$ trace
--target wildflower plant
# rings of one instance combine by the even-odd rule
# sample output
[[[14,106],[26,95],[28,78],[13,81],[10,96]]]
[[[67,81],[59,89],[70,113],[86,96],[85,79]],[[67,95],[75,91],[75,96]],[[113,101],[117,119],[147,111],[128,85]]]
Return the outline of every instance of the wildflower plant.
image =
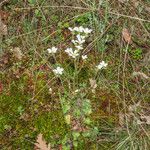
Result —
[[[86,93],[84,89],[86,89],[87,85],[82,83],[78,83],[79,74],[81,70],[80,63],[81,59],[84,63],[88,58],[89,57],[87,55],[83,54],[84,46],[86,40],[90,35],[92,31],[91,29],[80,26],[81,27],[75,27],[73,28],[69,27],[69,29],[72,34],[71,45],[62,52],[67,54],[70,61],[74,62],[74,70],[71,78],[68,77],[66,68],[65,68],[58,66],[54,67],[52,71],[54,71],[53,72],[55,76],[60,78],[63,83],[65,79],[69,80],[73,84],[71,85],[67,85],[69,86],[63,93],[59,91],[59,98],[61,103],[62,111],[63,112],[65,121],[68,126],[70,130],[70,131],[61,142],[62,142],[63,149],[70,149],[70,145],[73,149],[73,147],[77,147],[80,142],[81,144],[81,142],[83,138],[81,137],[91,138],[93,141],[94,137],[98,134],[98,128],[94,126],[90,117],[90,116],[92,112],[92,107],[90,99],[87,97],[88,93]],[[106,62],[102,61],[99,65],[95,66],[95,67],[98,71],[107,67],[108,64]],[[58,50],[55,46],[51,48],[47,49],[48,53],[57,55],[56,54]],[[53,55],[55,59],[57,58]]]

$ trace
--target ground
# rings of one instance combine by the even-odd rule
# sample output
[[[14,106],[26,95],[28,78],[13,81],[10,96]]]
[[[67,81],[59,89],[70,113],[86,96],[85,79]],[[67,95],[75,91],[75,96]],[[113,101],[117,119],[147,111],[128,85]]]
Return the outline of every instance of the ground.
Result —
[[[91,127],[97,130],[92,130],[91,137],[84,137],[81,133],[76,146],[70,146],[70,149],[89,150],[107,150],[111,149],[120,150],[146,150],[150,149],[150,115],[150,85],[150,71],[150,0],[133,0],[129,1],[125,0],[55,0],[27,0],[23,1],[15,0],[3,0],[0,4],[0,30],[1,34],[0,39],[0,120],[0,148],[3,150],[17,150],[15,149],[26,150],[35,149],[35,144],[38,136],[41,132],[44,140],[52,145],[52,149],[66,149],[62,147],[65,136],[73,134],[74,126],[67,123],[65,117],[62,106],[62,100],[74,100],[76,97],[90,100],[92,111],[89,116],[92,121]],[[78,65],[63,52],[70,44],[72,36],[67,27],[82,26],[87,27],[93,30],[89,37],[85,43],[84,53],[88,55],[87,61],[79,60]],[[63,66],[66,71],[67,76],[57,77],[52,73],[52,68],[58,64]],[[53,46],[57,46],[61,52],[55,57],[49,56],[46,49]],[[94,68],[102,60],[108,63],[107,68],[102,70],[97,74]],[[81,68],[78,76],[74,78],[76,67]],[[71,121],[80,124],[78,119],[75,118]],[[75,96],[76,90],[79,89],[79,95]],[[81,101],[77,106],[76,110],[81,106]],[[72,142],[72,137],[68,139]],[[86,130],[84,126],[82,131]]]

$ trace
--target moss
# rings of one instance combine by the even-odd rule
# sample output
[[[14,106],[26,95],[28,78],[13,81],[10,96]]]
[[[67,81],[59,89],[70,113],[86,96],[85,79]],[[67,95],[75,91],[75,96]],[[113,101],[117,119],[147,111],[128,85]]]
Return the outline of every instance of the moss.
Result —
[[[64,137],[68,131],[66,130],[68,130],[65,122],[64,119],[62,112],[58,110],[51,112],[43,113],[39,116],[38,117],[36,121],[35,126],[40,133],[44,133],[43,134],[48,141],[50,141],[56,137],[60,140],[64,138]]]
[[[33,145],[30,141],[30,140],[34,142],[35,139],[38,133],[42,133],[46,139],[47,141],[51,141],[54,137],[60,140],[64,138],[64,137],[67,132],[67,128],[61,109],[57,110],[57,109],[53,108],[53,111],[47,110],[45,112],[45,110],[44,106],[48,104],[48,99],[47,95],[43,93],[38,96],[38,100],[35,104],[34,101],[29,101],[31,97],[27,95],[27,92],[24,96],[24,92],[20,91],[19,86],[19,82],[16,82],[11,86],[9,95],[3,94],[0,98],[1,106],[1,110],[0,115],[1,113],[0,122],[1,127],[0,130],[1,134],[5,135],[7,132],[8,136],[4,138],[3,143],[7,143],[12,142],[11,146],[12,146],[13,149],[21,148],[22,149],[29,149],[34,146]],[[37,91],[42,88],[44,84],[46,83],[41,80],[37,83]],[[61,107],[57,104],[57,108]],[[41,106],[41,102],[43,103]],[[38,112],[38,116],[37,114],[36,112]],[[12,133],[12,138],[11,136]]]
[[[5,134],[8,136],[4,136],[3,142],[4,146],[7,143],[11,143],[11,147],[13,147],[14,148],[12,149],[19,148],[25,149],[25,147],[30,147],[31,145],[31,143],[25,140],[25,135],[27,134],[32,137],[33,137],[33,133],[34,134],[30,128],[31,124],[30,123],[32,122],[24,122],[24,121],[20,119],[20,117],[22,114],[20,107],[21,108],[23,109],[22,112],[25,108],[26,110],[26,104],[28,96],[21,93],[17,88],[13,86],[10,91],[9,95],[4,94],[0,96],[1,108],[1,113],[0,111],[1,117],[0,122],[1,126],[1,130],[0,131],[2,135],[6,135]]]

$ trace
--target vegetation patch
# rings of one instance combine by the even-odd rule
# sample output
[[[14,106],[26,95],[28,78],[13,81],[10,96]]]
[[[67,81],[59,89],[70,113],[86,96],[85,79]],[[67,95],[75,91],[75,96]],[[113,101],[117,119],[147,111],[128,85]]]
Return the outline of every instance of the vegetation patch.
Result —
[[[150,80],[149,64],[150,60],[150,42],[149,38],[150,16],[150,4],[148,0],[140,1],[133,0],[129,1],[124,1],[86,0],[82,1],[74,0],[28,0],[24,1],[14,0],[1,0],[0,5],[0,89],[0,149],[5,150],[14,150],[18,149],[25,150],[33,149],[50,150],[108,150],[112,149],[117,150],[146,150],[150,149],[150,114],[149,106],[150,98],[150,90],[149,86]]]

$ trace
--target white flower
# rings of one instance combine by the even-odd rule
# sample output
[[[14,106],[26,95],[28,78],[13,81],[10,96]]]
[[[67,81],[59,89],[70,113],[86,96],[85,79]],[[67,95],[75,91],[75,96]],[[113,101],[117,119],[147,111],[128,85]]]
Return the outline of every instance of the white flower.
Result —
[[[72,32],[77,31],[75,32],[80,32],[80,33],[84,32],[84,30],[83,26],[79,26],[81,27],[75,27],[73,28],[69,27],[68,29]]]
[[[74,30],[74,29],[70,27],[68,28],[72,33]]]
[[[79,29],[78,27],[74,27],[73,30],[73,31],[77,31],[78,33]]]
[[[50,48],[47,49],[48,53],[52,54],[51,53],[53,54],[57,52],[58,48],[54,47]]]
[[[79,56],[78,50],[75,50],[72,55],[73,58],[77,58],[75,57]]]
[[[73,49],[71,48],[67,48],[65,51],[68,55],[74,58],[75,58],[79,55],[78,50],[73,51]]]
[[[63,68],[59,67],[58,67],[52,71],[57,75],[62,75],[62,74],[64,70]]]
[[[84,33],[87,34],[91,33],[92,31],[92,29],[86,28],[84,28]]]
[[[77,40],[72,40],[72,43],[75,45],[82,45],[85,41],[85,36],[81,36],[79,33],[76,37],[77,37]]]
[[[84,60],[88,58],[87,55],[82,55],[82,59]]]
[[[67,54],[70,56],[74,58],[77,58],[75,57],[79,56],[78,50],[74,50],[76,51],[73,51]]]
[[[76,44],[76,40],[71,40],[71,41],[75,46]]]
[[[49,88],[49,92],[52,92],[52,88]]]
[[[52,94],[52,90],[53,92],[52,88],[49,88],[49,94]]]
[[[76,35],[78,36],[76,36],[78,41],[85,40],[85,36],[83,36],[79,34]]]
[[[86,28],[85,28],[82,26],[78,27],[74,27],[74,28],[69,27],[68,29],[72,32],[76,32],[88,34],[92,32],[92,29]]]
[[[77,93],[81,90],[78,89],[73,92]]]
[[[108,64],[109,63],[105,63],[103,60],[102,63],[101,61],[97,67],[99,69],[106,68]]]
[[[69,54],[72,53],[73,53],[73,49],[72,48],[68,48],[64,51]]]
[[[79,45],[74,46],[78,49],[76,50],[82,50],[84,48],[80,45]]]
[[[78,28],[78,32],[84,32],[84,30],[83,26],[81,26]]]

